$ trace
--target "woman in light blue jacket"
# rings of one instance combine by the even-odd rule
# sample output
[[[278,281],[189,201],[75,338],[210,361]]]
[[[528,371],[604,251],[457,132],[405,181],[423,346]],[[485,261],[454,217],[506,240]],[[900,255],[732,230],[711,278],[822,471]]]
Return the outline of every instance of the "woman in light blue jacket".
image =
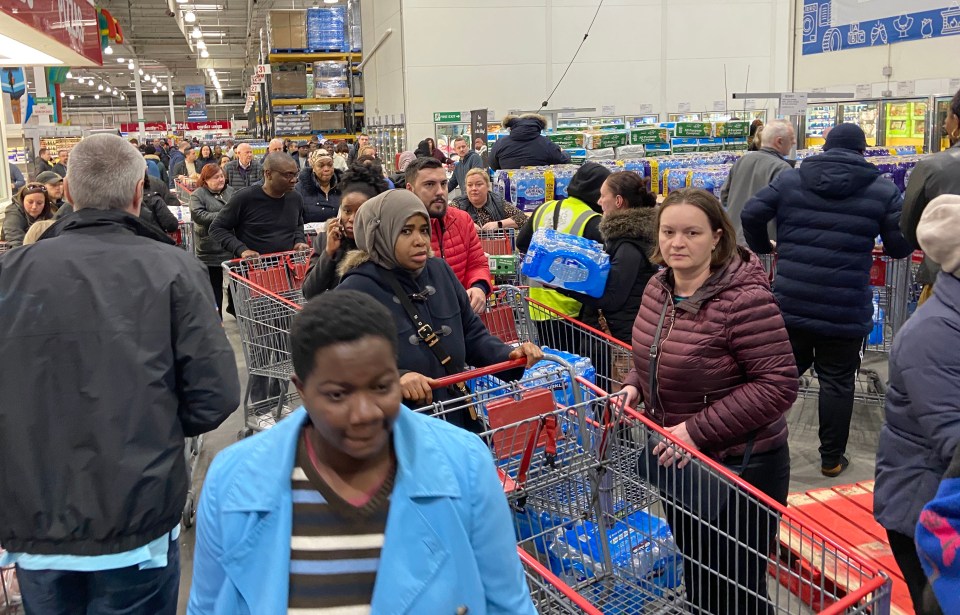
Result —
[[[455,614],[536,614],[517,553],[509,509],[488,448],[476,435],[403,407],[396,360],[396,332],[389,312],[366,294],[338,289],[313,299],[294,320],[291,332],[294,382],[305,405],[271,429],[230,447],[216,457],[207,475],[199,508],[189,615],[283,615],[290,609],[341,609],[345,612]]]

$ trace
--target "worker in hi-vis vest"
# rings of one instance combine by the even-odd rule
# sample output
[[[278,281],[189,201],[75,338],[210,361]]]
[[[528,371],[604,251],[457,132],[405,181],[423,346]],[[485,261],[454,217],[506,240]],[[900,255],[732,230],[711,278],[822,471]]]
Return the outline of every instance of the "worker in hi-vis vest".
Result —
[[[601,209],[598,203],[602,184],[611,173],[607,168],[597,163],[586,162],[576,172],[568,185],[566,198],[545,203],[535,210],[518,233],[516,243],[518,251],[525,253],[529,248],[533,234],[537,229],[551,228],[560,232],[579,236],[601,243],[603,239],[600,233]],[[536,281],[530,279],[530,298],[572,318],[579,318],[582,306],[579,301],[565,296],[554,290],[544,288]],[[550,317],[548,313],[532,307],[530,316],[532,320],[537,321],[541,344],[560,350],[572,350],[571,345],[558,338],[560,328],[543,326]]]

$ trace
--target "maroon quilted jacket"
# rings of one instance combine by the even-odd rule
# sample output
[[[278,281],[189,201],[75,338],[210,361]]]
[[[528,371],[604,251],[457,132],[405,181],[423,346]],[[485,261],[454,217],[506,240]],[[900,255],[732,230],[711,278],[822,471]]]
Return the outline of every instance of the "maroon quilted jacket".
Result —
[[[693,296],[674,306],[672,274],[669,269],[659,272],[647,285],[633,330],[634,368],[624,382],[639,388],[643,400],[650,399],[649,380],[650,350],[663,305],[668,305],[660,340],[656,411],[650,415],[655,422],[670,427],[686,422],[689,434],[700,449],[718,459],[743,454],[745,442],[755,433],[754,452],[760,453],[777,448],[787,442],[787,427],[784,415],[798,396],[798,374],[782,316],[769,287],[768,278],[755,255],[743,248],[730,264],[715,272]]]

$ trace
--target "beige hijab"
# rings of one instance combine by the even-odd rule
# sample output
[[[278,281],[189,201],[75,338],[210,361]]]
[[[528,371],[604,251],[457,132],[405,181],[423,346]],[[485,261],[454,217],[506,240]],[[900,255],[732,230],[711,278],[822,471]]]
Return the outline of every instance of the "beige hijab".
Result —
[[[386,269],[394,269],[399,267],[395,254],[396,243],[402,229],[410,217],[418,214],[423,216],[424,220],[429,221],[429,216],[426,208],[418,197],[408,190],[394,189],[380,194],[365,202],[356,214],[354,235],[358,248],[369,254],[369,260]]]

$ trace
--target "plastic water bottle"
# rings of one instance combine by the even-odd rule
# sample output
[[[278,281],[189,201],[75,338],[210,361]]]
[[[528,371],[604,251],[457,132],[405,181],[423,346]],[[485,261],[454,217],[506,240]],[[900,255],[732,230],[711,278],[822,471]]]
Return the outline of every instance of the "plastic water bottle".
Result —
[[[873,327],[869,335],[868,340],[868,345],[882,345],[884,342],[884,331],[885,311],[880,305],[880,300],[879,291],[874,291],[873,302]]]

